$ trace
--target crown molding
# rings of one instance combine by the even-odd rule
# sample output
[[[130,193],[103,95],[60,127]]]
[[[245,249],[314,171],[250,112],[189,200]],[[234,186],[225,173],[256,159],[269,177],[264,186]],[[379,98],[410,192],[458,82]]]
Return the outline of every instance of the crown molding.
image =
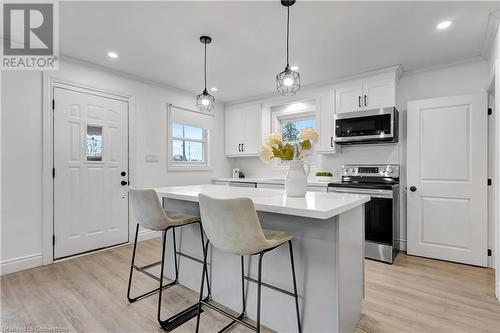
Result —
[[[485,60],[488,60],[496,37],[498,33],[500,20],[500,9],[490,13],[488,17],[488,21],[486,29],[485,37],[483,43],[481,55]]]
[[[303,85],[302,86],[298,94],[294,96],[284,98],[275,92],[251,96],[246,98],[228,101],[225,104],[226,107],[242,104],[246,104],[264,100],[271,100],[277,98],[281,98],[285,101],[284,104],[286,104],[288,100],[294,101],[298,98],[303,99],[301,96],[303,92],[309,92],[314,89],[328,88],[329,87],[344,82],[363,78],[367,76],[373,76],[390,73],[395,73],[397,80],[403,72],[402,66],[398,64],[365,72],[360,72],[353,75],[344,76],[325,81]]]
[[[428,72],[445,69],[463,65],[483,62],[486,60],[480,55],[479,55],[468,58],[457,61],[446,63],[434,66],[432,66],[405,71],[402,73],[401,77],[406,77],[411,76],[417,74]]]
[[[59,55],[60,60],[71,63],[93,68],[100,71],[104,72],[127,79],[164,89],[173,92],[186,96],[191,96],[193,97],[200,92],[189,91],[184,89],[169,85],[169,84],[149,79],[145,77],[138,75],[115,69],[89,61],[74,57],[63,54]],[[226,103],[222,100],[217,99],[216,104],[223,105]]]

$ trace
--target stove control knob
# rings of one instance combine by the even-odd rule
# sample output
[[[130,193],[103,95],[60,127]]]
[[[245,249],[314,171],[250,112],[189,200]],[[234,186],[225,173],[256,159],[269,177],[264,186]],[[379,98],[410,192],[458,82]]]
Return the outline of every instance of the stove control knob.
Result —
[[[387,171],[388,174],[394,173],[392,172],[394,171],[392,167],[388,167],[386,171]]]

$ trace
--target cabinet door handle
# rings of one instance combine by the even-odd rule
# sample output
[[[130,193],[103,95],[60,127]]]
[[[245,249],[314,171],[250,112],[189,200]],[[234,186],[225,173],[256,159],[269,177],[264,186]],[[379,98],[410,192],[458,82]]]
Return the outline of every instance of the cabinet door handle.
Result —
[[[331,148],[333,148],[333,137],[331,137]]]
[[[242,142],[241,146],[242,148],[242,152],[244,152],[244,144]]]
[[[241,144],[239,144],[238,147],[238,151],[241,152]]]
[[[361,96],[358,97],[358,103],[360,109],[361,107]]]
[[[364,95],[364,104],[366,108],[367,105],[367,95]]]

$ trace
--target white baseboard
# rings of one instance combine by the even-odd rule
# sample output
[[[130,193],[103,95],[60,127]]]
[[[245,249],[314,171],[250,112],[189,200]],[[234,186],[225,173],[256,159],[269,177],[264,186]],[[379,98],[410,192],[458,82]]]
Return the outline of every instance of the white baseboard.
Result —
[[[397,241],[399,244],[399,250],[402,251],[406,252],[407,250],[407,241],[405,240],[397,240]]]
[[[140,230],[138,236],[138,241],[142,241],[154,238],[162,236],[161,235],[161,231],[145,230]],[[130,243],[133,243],[133,239],[132,239]]]
[[[41,253],[36,254],[15,258],[3,261],[0,264],[0,275],[10,274],[11,273],[36,267],[43,265],[43,258]]]
[[[500,280],[498,283],[497,281],[496,288],[496,292],[495,290],[496,297],[498,302],[500,303]]]

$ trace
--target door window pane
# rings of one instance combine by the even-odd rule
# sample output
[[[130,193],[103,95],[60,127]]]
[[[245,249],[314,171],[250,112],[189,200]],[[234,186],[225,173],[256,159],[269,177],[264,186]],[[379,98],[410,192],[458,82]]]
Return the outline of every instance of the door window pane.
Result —
[[[96,126],[87,125],[86,140],[86,157],[87,161],[102,161],[102,127]]]

